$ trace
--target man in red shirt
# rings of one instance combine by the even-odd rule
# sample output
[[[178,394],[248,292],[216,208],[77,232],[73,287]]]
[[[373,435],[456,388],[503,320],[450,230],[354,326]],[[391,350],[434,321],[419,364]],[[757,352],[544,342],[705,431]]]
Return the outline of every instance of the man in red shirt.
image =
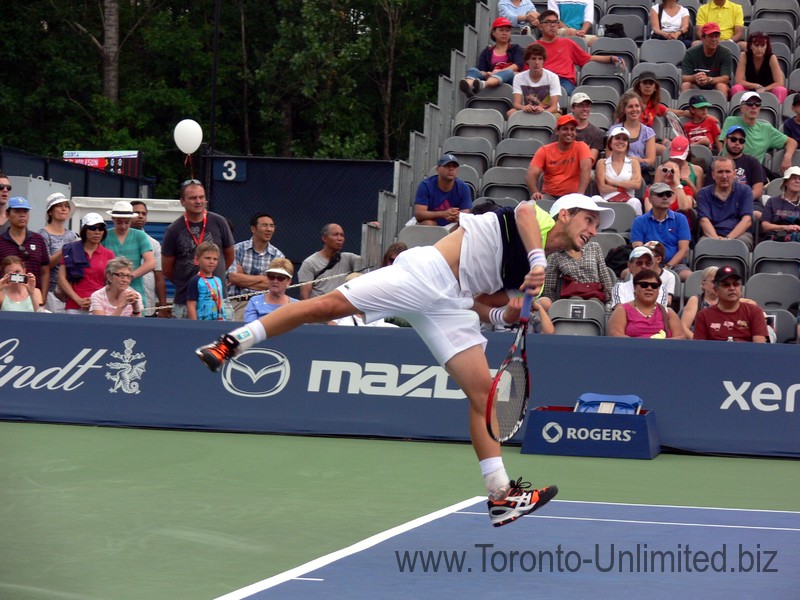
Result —
[[[753,302],[742,302],[742,277],[732,265],[718,268],[713,284],[718,297],[718,304],[704,309],[697,314],[693,340],[709,340],[765,343],[768,335],[765,316],[760,307]]]

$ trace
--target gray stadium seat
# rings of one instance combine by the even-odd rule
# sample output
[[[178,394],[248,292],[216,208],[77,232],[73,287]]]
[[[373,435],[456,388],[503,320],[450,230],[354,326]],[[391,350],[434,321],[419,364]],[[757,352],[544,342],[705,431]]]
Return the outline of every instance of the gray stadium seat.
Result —
[[[552,304],[548,312],[554,326],[556,335],[605,336],[606,315],[604,305],[596,300],[566,299],[559,299]]]
[[[522,201],[530,199],[530,194],[525,179],[528,170],[523,168],[503,167],[491,167],[484,175],[482,179],[482,196],[497,197],[508,197],[513,198],[518,201]]]
[[[731,265],[738,269],[744,279],[748,275],[750,250],[743,241],[735,239],[722,239],[702,238],[695,245],[693,256],[693,271],[702,271],[705,267]]]
[[[495,87],[487,87],[478,94],[466,100],[466,108],[489,109],[493,109],[505,115],[507,111],[513,107],[513,94],[511,85],[504,83]]]
[[[610,23],[622,23],[626,37],[631,39],[638,44],[642,43],[646,38],[646,32],[649,26],[649,20],[644,20],[637,15],[627,14],[607,14],[600,19],[600,25],[604,26],[606,29]]]
[[[597,202],[598,206],[608,207],[615,211],[615,219],[610,229],[603,230],[618,233],[625,237],[629,236],[632,224],[636,216],[634,209],[626,203],[616,202]]]
[[[507,167],[528,168],[532,158],[536,151],[543,145],[540,139],[516,139],[508,138],[501,141],[496,148],[495,155],[494,166]]]
[[[683,282],[680,298],[680,309],[682,310],[686,305],[690,297],[698,295],[702,289],[702,270],[700,271],[693,271],[689,276],[686,281]]]
[[[768,273],[758,273],[748,278],[745,287],[744,296],[755,301],[766,310],[780,309],[787,310],[796,316],[800,299],[800,279],[793,275]]]
[[[795,343],[797,339],[797,320],[789,311],[780,309],[764,310],[766,315],[772,315],[776,318],[774,327],[776,335],[776,343]]]
[[[752,257],[752,273],[772,273],[789,274],[800,278],[800,242],[781,242],[769,240],[765,240],[755,246]]]
[[[498,111],[493,109],[481,109],[465,108],[458,112],[454,120],[453,130],[452,134],[455,136],[476,137],[483,137],[487,139],[494,148],[503,137],[505,126],[505,122],[504,115]]]
[[[484,138],[478,137],[474,137],[452,136],[445,141],[442,146],[442,153],[450,153],[458,157],[462,165],[468,165],[474,168],[479,175],[485,172],[491,165],[493,153],[493,149],[490,142]]]
[[[611,249],[627,244],[627,240],[621,235],[617,233],[606,231],[602,232],[598,232],[592,241],[597,242],[601,247],[604,258]]]
[[[797,0],[754,0],[752,19],[775,19],[790,22],[796,31],[800,25],[800,7]]]
[[[556,125],[556,118],[552,113],[546,112],[535,114],[518,111],[510,116],[508,121],[506,137],[514,139],[535,139],[540,141],[544,144],[548,144]]]
[[[398,242],[403,242],[410,248],[412,247],[433,245],[448,234],[449,230],[445,227],[417,225],[407,225],[398,232]]]
[[[663,62],[667,62],[678,66],[682,61],[686,52],[686,48],[682,41],[678,40],[666,40],[650,39],[643,42],[639,50],[639,60],[642,62],[652,62],[656,63]]]
[[[619,72],[616,65],[606,63],[600,63],[592,61],[585,64],[580,70],[580,74],[578,78],[578,84],[581,86],[609,86],[613,88],[621,95],[628,87],[628,71]]]
[[[593,42],[591,49],[591,54],[621,56],[625,62],[627,70],[630,72],[639,61],[639,50],[636,44],[633,40],[624,38],[613,38],[601,37]]]

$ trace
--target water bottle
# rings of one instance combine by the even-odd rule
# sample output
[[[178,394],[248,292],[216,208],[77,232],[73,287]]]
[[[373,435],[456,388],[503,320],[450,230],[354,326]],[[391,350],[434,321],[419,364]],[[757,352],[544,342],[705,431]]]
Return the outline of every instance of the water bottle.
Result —
[[[735,341],[733,337],[731,336],[730,336],[727,338],[727,342],[733,342]]]
[[[598,25],[597,34],[599,37],[603,37],[605,33],[605,28],[603,24]]]

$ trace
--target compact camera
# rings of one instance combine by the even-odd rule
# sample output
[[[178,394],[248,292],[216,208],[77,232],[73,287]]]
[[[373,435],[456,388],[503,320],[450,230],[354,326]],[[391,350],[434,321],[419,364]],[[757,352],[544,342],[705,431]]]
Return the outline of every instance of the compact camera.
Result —
[[[24,274],[14,273],[10,275],[9,280],[12,283],[16,283],[25,284],[28,280],[28,276]]]

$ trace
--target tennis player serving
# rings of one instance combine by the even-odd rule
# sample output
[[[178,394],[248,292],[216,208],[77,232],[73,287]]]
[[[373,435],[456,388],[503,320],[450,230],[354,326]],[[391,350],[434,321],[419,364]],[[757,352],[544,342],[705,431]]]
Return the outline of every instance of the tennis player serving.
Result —
[[[493,381],[484,351],[487,342],[480,331],[479,320],[500,325],[512,325],[520,316],[519,290],[526,289],[528,294],[538,294],[544,282],[547,253],[570,249],[579,250],[601,229],[609,228],[615,218],[611,209],[598,207],[592,199],[580,194],[568,194],[555,202],[549,214],[529,201],[480,215],[461,213],[460,227],[432,246],[412,248],[400,254],[393,265],[379,269],[348,282],[325,295],[289,305],[220,337],[217,341],[195,350],[202,361],[213,371],[218,371],[227,360],[269,337],[279,336],[303,324],[325,322],[363,312],[368,323],[381,317],[396,316],[406,319],[469,399],[470,436],[488,492],[489,515],[493,526],[502,526],[542,507],[558,493],[555,485],[535,490],[520,478],[512,482],[504,469],[500,443],[492,438],[486,427],[486,407]]]

